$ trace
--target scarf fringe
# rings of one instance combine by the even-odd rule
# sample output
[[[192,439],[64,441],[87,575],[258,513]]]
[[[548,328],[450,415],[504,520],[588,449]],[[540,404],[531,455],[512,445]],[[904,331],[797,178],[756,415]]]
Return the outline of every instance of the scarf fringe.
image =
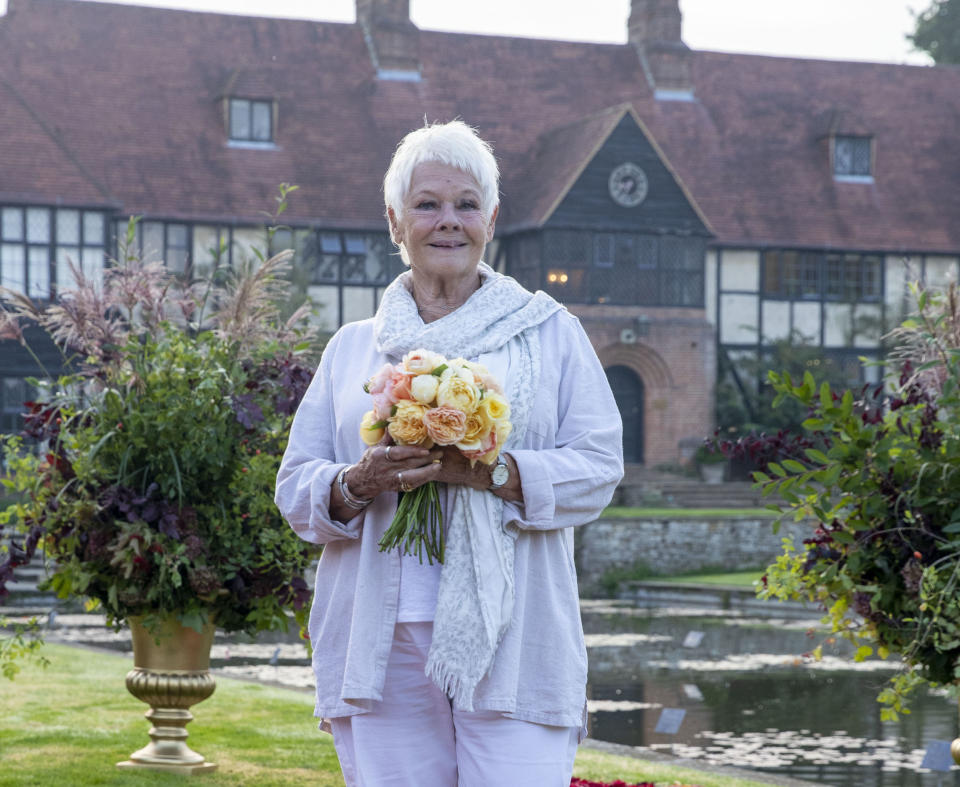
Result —
[[[449,666],[441,663],[440,659],[431,657],[426,664],[425,671],[426,676],[451,699],[456,709],[467,712],[474,712],[473,701],[477,683],[468,681],[464,676],[455,674]]]

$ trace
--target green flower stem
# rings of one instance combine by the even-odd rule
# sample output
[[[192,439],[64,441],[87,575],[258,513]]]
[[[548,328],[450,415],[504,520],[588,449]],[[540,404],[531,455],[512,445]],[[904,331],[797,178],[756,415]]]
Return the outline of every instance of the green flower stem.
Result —
[[[443,564],[445,550],[443,522],[437,483],[432,481],[402,496],[391,524],[379,542],[380,551],[388,551],[395,548],[401,548],[403,554],[416,554],[422,564],[425,550],[428,563],[432,566],[434,559]]]

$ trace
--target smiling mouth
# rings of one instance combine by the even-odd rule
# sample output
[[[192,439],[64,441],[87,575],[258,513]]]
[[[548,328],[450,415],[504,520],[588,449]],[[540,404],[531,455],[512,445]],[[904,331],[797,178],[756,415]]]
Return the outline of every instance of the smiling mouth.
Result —
[[[434,243],[427,244],[433,248],[448,249],[455,249],[463,247],[467,245],[466,243],[447,242],[447,243],[440,242]]]

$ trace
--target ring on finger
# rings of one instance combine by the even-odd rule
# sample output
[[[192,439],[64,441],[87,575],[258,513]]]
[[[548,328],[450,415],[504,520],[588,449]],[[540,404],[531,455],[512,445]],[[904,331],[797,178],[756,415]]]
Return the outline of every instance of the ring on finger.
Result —
[[[388,461],[394,461],[391,459],[390,452],[392,446],[387,446],[385,450],[385,455]]]
[[[403,480],[402,476],[402,472],[397,472],[397,478],[398,484],[400,491],[407,492],[411,490]]]

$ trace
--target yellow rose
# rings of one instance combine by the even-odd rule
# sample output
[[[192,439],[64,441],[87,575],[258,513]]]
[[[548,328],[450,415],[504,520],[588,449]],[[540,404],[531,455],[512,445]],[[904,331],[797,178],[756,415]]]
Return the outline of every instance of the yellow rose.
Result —
[[[496,443],[494,448],[479,458],[481,462],[488,465],[492,465],[496,460],[512,430],[512,424],[507,420],[496,423],[494,430],[496,438]]]
[[[430,374],[421,374],[414,377],[411,382],[411,394],[415,400],[423,404],[428,405],[432,403],[436,396],[440,381],[437,376]]]
[[[438,406],[448,406],[453,407],[469,415],[475,411],[480,401],[480,391],[475,385],[459,376],[455,375],[450,377],[439,385],[436,398]]]
[[[461,411],[451,407],[442,406],[428,410],[424,415],[423,420],[428,436],[438,445],[451,445],[458,442],[463,438],[466,428],[467,416]]]
[[[396,413],[391,419],[387,429],[397,444],[420,445],[429,439],[423,420],[427,408],[423,405],[411,400],[401,400],[396,405]]]
[[[360,427],[360,436],[364,443],[369,446],[375,445],[380,442],[384,434],[384,427],[372,428],[373,424],[377,423],[376,416],[372,410],[364,414]]]
[[[484,412],[491,421],[496,422],[505,421],[509,420],[511,409],[508,401],[501,394],[488,390],[481,401],[479,409]]]

